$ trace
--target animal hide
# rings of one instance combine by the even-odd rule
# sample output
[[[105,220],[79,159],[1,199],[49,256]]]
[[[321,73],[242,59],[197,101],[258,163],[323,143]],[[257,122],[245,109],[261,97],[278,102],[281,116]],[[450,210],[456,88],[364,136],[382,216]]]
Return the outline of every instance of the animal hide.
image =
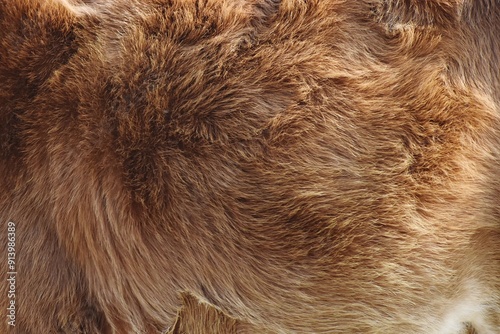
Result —
[[[42,333],[347,333],[500,334],[500,3],[496,0],[31,0],[0,0],[0,239],[5,280],[0,284],[1,308],[7,312],[0,325],[0,333]]]

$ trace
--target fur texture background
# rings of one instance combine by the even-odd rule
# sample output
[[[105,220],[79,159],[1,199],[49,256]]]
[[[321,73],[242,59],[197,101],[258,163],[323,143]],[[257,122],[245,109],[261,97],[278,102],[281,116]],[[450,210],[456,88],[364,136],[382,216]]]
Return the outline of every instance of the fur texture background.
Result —
[[[304,0],[87,0],[79,3],[66,0],[0,0],[0,243],[6,245],[7,221],[16,222],[17,320],[15,329],[2,320],[0,331],[22,333],[420,333],[453,334],[467,331],[485,334],[500,333],[500,4],[494,0],[378,1]],[[7,283],[0,285],[1,309],[7,309]]]

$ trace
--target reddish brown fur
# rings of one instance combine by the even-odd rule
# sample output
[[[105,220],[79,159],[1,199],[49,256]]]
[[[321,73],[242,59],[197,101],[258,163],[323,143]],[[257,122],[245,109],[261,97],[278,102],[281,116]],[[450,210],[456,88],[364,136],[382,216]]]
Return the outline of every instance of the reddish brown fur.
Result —
[[[494,0],[378,1],[302,0],[91,0],[73,4],[62,0],[0,0],[0,242],[5,246],[8,220],[16,223],[17,314],[15,333],[158,333],[168,331],[182,333],[458,333],[468,327],[480,334],[500,333],[500,4]],[[7,284],[1,284],[2,309],[7,309]],[[0,332],[8,332],[4,320]]]

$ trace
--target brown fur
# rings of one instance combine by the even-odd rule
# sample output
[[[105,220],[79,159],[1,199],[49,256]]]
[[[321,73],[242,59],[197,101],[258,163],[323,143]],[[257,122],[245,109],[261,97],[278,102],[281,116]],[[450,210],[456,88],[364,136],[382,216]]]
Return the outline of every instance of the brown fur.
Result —
[[[79,3],[60,0],[0,0],[0,242],[5,246],[8,220],[16,223],[17,315],[14,330],[2,321],[0,332],[35,333],[312,333],[456,333],[467,330],[487,334],[500,333],[500,4],[494,0],[378,1],[302,0],[90,0]],[[7,309],[7,284],[0,284],[3,310]]]

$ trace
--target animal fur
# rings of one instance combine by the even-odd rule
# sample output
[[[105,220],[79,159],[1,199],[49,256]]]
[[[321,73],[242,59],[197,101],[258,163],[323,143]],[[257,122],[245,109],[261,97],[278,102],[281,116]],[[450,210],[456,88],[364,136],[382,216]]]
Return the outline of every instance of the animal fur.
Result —
[[[483,334],[500,333],[500,3],[495,0],[359,0],[81,0],[0,0],[0,243],[7,244],[7,222],[16,222],[16,327],[0,324],[1,333],[166,333],[395,333],[456,334],[467,330]],[[7,309],[7,286],[0,283],[1,309]]]

